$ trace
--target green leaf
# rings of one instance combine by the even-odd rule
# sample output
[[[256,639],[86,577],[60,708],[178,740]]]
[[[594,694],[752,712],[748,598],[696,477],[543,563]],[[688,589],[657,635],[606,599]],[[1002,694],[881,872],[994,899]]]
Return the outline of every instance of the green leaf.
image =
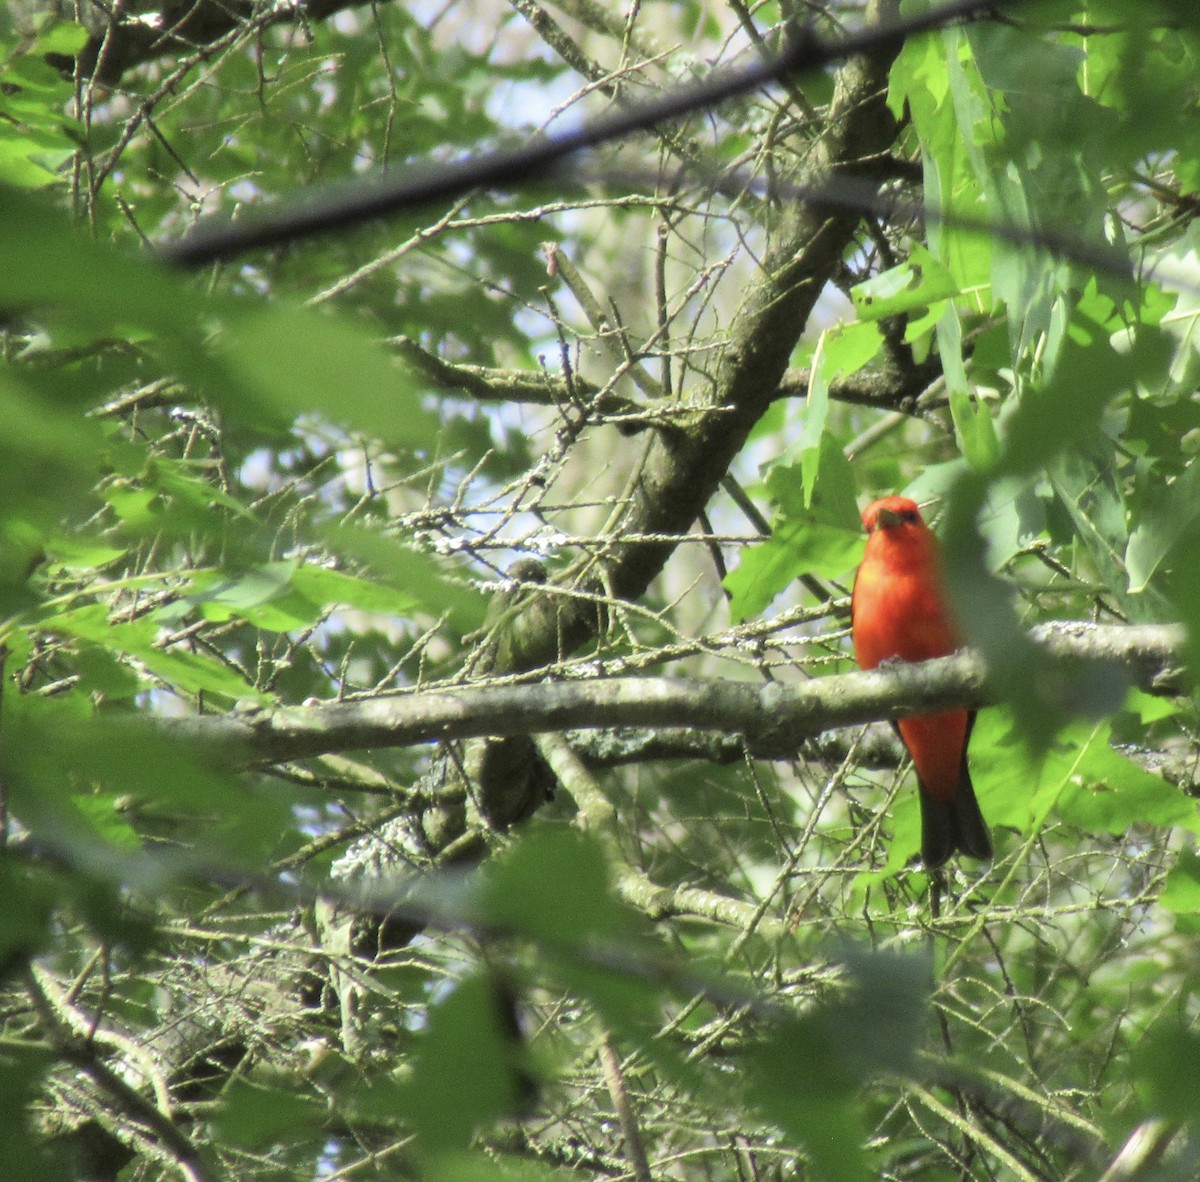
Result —
[[[238,673],[213,657],[174,646],[165,649],[158,646],[158,625],[148,618],[139,621],[115,623],[109,621],[107,610],[101,605],[89,605],[52,615],[43,625],[49,630],[79,637],[138,660],[150,672],[186,694],[209,693],[231,702],[241,699],[261,699],[262,695]]]
[[[439,419],[421,405],[422,385],[400,361],[385,354],[369,333],[355,326],[316,312],[279,305],[239,310],[239,315],[226,319],[221,336],[222,351],[232,360],[236,374],[284,421],[302,413],[318,413],[335,422],[342,422],[390,444],[410,450],[425,450],[434,444]]]
[[[326,314],[284,305],[264,305],[260,299],[203,298],[184,280],[153,263],[120,255],[80,235],[51,206],[10,190],[0,189],[0,219],[6,226],[6,265],[0,273],[0,302],[21,306],[50,306],[70,313],[79,323],[106,332],[122,322],[156,333],[156,344],[181,373],[237,418],[289,424],[304,413],[317,413],[403,448],[423,450],[433,443],[438,418],[421,405],[422,387],[399,362],[387,356],[364,329]],[[213,341],[203,334],[215,327]]]
[[[578,1170],[566,1167],[559,1167],[536,1159],[502,1158],[493,1159],[478,1153],[446,1153],[422,1162],[423,1177],[431,1182],[579,1182]]]
[[[1179,562],[1177,569],[1173,569],[1165,580],[1165,591],[1180,621],[1186,629],[1187,659],[1188,667],[1193,673],[1200,668],[1200,581],[1196,578],[1189,552],[1183,561]]]
[[[1064,821],[1088,832],[1108,832],[1119,836],[1136,825],[1155,825],[1163,828],[1178,827],[1200,834],[1200,820],[1195,805],[1173,784],[1140,768],[1111,749],[1105,727],[1103,734],[1089,744],[1087,760],[1080,764],[1081,780],[1066,783],[1058,802],[1058,813]]]
[[[633,913],[617,902],[610,891],[608,866],[600,843],[576,831],[544,828],[525,835],[491,869],[481,903],[489,921],[551,946],[574,946],[598,937],[626,938],[639,927]]]
[[[1163,1018],[1153,1024],[1136,1042],[1132,1056],[1136,1089],[1148,1112],[1153,1116],[1191,1123],[1200,1119],[1200,1097],[1194,1085],[1197,1065],[1200,1061],[1200,1034],[1170,1018]]]
[[[1098,150],[1111,133],[1112,115],[1080,91],[1079,74],[1084,55],[1080,47],[1051,36],[1035,40],[999,25],[984,28],[985,21],[963,29],[960,44],[971,49],[971,70],[955,71],[952,57],[950,74],[971,88],[971,126],[962,118],[969,104],[957,106],[962,133],[973,138],[977,150],[970,155],[980,189],[986,198],[986,219],[1025,232],[1020,238],[1010,236],[996,240],[992,280],[993,292],[1007,304],[1010,332],[1019,353],[1038,352],[1053,364],[1052,322],[1061,299],[1082,282],[1076,264],[1027,247],[1028,238],[1057,226],[1110,254],[1117,276],[1127,263],[1120,252],[1108,248],[1104,222],[1109,213],[1107,195],[1098,167]]]
[[[889,817],[892,837],[888,850],[888,860],[885,869],[888,874],[907,873],[913,857],[919,853],[921,846],[922,822],[918,791],[914,781],[907,790],[901,794]]]
[[[955,485],[944,521],[943,552],[948,584],[967,637],[986,656],[995,686],[1019,715],[1023,731],[1034,746],[1048,742],[1072,710],[1111,712],[1123,701],[1128,680],[1113,662],[1084,662],[1073,665],[1050,661],[1029,642],[1013,608],[1011,590],[987,568],[985,546],[976,523],[989,495],[990,482],[977,472],[963,472]],[[1048,382],[1027,392],[1005,423],[1002,453],[990,477],[991,483],[1032,474],[1086,433],[1095,430],[1104,409],[1118,393],[1163,372],[1171,352],[1159,329],[1143,329],[1118,351],[1105,324],[1082,312],[1067,325],[1064,343]]]
[[[169,840],[175,850],[192,849],[209,863],[262,865],[293,825],[286,793],[253,794],[226,768],[214,767],[213,754],[163,735],[148,719],[115,711],[96,711],[82,693],[51,699],[14,695],[5,698],[5,711],[14,731],[0,759],[14,808],[30,831],[47,840],[78,868],[88,868],[125,886],[135,882],[140,874],[163,874],[150,858],[132,857],[125,817]]]
[[[725,577],[724,584],[731,597],[730,614],[735,624],[760,615],[774,598],[803,575],[832,578],[845,573],[861,558],[863,542],[861,528],[853,530],[820,521],[814,516],[801,520],[790,519],[780,522],[769,540],[744,550],[740,564]]]
[[[210,1117],[222,1142],[251,1150],[261,1150],[283,1141],[293,1143],[323,1136],[321,1125],[325,1115],[324,1106],[289,1089],[284,1080],[267,1080],[262,1085],[243,1078],[235,1078],[222,1090],[218,1108]]]
[[[134,671],[106,648],[96,644],[82,644],[74,659],[74,669],[80,680],[80,688],[91,694],[98,694],[109,700],[129,699],[145,688]]]
[[[195,573],[187,600],[207,619],[220,623],[235,618],[267,630],[282,632],[305,628],[318,621],[325,609],[339,606],[394,618],[407,616],[422,606],[420,601],[387,585],[320,566],[290,561],[264,564],[235,575],[213,570]],[[169,616],[177,610],[173,604],[167,611]]]
[[[1146,771],[1113,749],[1110,725],[1077,721],[1060,730],[1051,744],[1035,755],[1022,744],[1020,727],[1011,711],[993,707],[978,714],[970,745],[972,776],[990,824],[1015,827],[1023,835],[1040,828],[1051,815],[1086,832],[1120,835],[1137,826],[1181,827],[1191,832],[1200,832],[1200,818],[1194,805],[1177,787]]]
[[[914,244],[907,260],[851,288],[851,296],[861,321],[874,321],[929,308],[959,293],[959,286],[949,271],[929,250],[918,243]]]
[[[170,496],[173,502],[172,514],[186,509],[192,519],[202,522],[217,508],[222,508],[249,521],[254,520],[254,515],[240,501],[217,486],[203,472],[192,470],[184,463],[168,460],[159,457],[151,460],[140,477],[147,488],[154,489]]]
[[[1076,535],[1084,546],[1098,574],[1098,582],[1113,594],[1122,608],[1133,620],[1146,620],[1157,605],[1158,596],[1147,596],[1140,600],[1130,600],[1127,590],[1129,579],[1123,562],[1129,541],[1127,512],[1118,481],[1114,442],[1101,432],[1095,432],[1072,449],[1054,458],[1048,469],[1051,486],[1075,526]]]
[[[108,566],[124,555],[126,550],[85,535],[49,537],[45,542],[45,550],[50,561],[68,569],[77,570],[92,570]]]
[[[615,899],[610,889],[608,865],[601,842],[572,830],[540,829],[520,840],[488,875],[481,900],[485,916],[503,930],[531,939],[556,980],[572,995],[585,999],[601,1016],[608,1030],[620,1038],[627,1038],[665,1074],[682,1087],[696,1086],[697,1074],[675,1047],[652,1038],[661,1017],[664,989],[670,989],[676,967],[651,937],[643,917]],[[692,987],[701,979],[697,968],[691,980]]]
[[[488,600],[450,561],[438,559],[373,531],[351,527],[337,527],[326,532],[326,539],[335,552],[363,563],[383,585],[401,590],[426,612],[435,617],[448,614],[453,625],[462,634],[481,628],[487,612]]]
[[[116,808],[117,797],[110,793],[93,793],[88,795],[76,794],[70,801],[77,820],[82,820],[86,829],[110,845],[136,852],[141,846],[141,837],[127,819],[120,815]]]
[[[847,572],[860,559],[863,542],[861,524],[855,501],[853,472],[838,443],[827,435],[821,442],[820,480],[810,496],[805,486],[806,470],[803,466],[773,466],[767,479],[767,491],[780,508],[769,540],[743,549],[740,564],[725,577],[724,585],[731,595],[730,612],[735,623],[757,616],[802,574],[831,579]]]
[[[39,528],[59,527],[62,514],[79,510],[90,498],[91,488],[98,477],[105,439],[101,425],[80,418],[74,408],[46,397],[12,369],[0,364],[0,501],[7,514],[18,515]]]
[[[8,1132],[0,1141],[0,1176],[12,1178],[38,1178],[69,1177],[74,1173],[69,1158],[58,1159],[53,1156],[45,1138],[32,1128],[28,1115],[31,1107],[37,1104],[43,1095],[43,1078],[54,1065],[51,1051],[14,1040],[14,1044],[0,1051],[0,1118]]]
[[[77,23],[61,20],[57,20],[40,29],[35,44],[36,51],[39,55],[54,54],[73,56],[86,44],[89,35],[87,29]]]
[[[240,672],[212,656],[188,650],[177,645],[164,649],[145,645],[139,630],[121,625],[111,625],[112,642],[118,649],[136,657],[154,675],[184,694],[209,694],[230,705],[239,700],[266,700],[266,696],[253,687]]]
[[[8,903],[0,915],[0,980],[5,980],[29,957],[40,951],[49,939],[56,898],[52,884],[17,857],[6,851],[0,858],[0,889]],[[4,1055],[0,1052],[0,1064],[4,1063]],[[0,1110],[5,1101],[0,1098]],[[0,1088],[0,1097],[6,1095]]]
[[[804,508],[811,507],[823,464],[835,449],[841,455],[840,448],[830,448],[826,428],[830,404],[829,391],[830,382],[859,370],[876,356],[883,344],[882,335],[874,324],[858,323],[838,326],[823,331],[814,352],[799,449],[803,478]]]
[[[340,606],[393,617],[406,616],[424,602],[418,597],[389,585],[324,567],[306,564],[297,568],[291,576],[291,584],[301,595],[325,607]]]
[[[406,1110],[425,1150],[438,1152],[465,1147],[475,1129],[514,1111],[521,1095],[519,1072],[523,1069],[520,1039],[506,1025],[502,1015],[503,1000],[497,996],[497,983],[485,973],[467,978],[430,1011],[427,1030],[418,1044],[414,1058],[412,1078],[405,1095]]]
[[[1184,847],[1179,850],[1174,864],[1168,872],[1165,883],[1159,895],[1159,902],[1162,907],[1178,915],[1200,915],[1200,855],[1191,849]]]
[[[0,187],[0,220],[6,227],[6,266],[0,270],[0,301],[9,305],[68,310],[82,325],[109,333],[118,324],[155,330],[177,342],[192,341],[191,356],[198,357],[197,340],[212,311],[185,281],[159,265],[109,250],[76,229],[53,203]]]
[[[1133,595],[1144,591],[1161,564],[1182,540],[1194,536],[1197,520],[1200,516],[1200,462],[1192,459],[1182,473],[1144,507],[1136,526],[1129,535],[1124,557],[1128,571],[1129,591]]]
[[[963,454],[972,467],[981,472],[988,472],[995,466],[1000,454],[1000,445],[990,411],[984,401],[974,402],[964,389],[951,389],[949,401],[952,416],[962,446]]]
[[[34,190],[62,182],[61,168],[74,153],[81,134],[77,121],[64,114],[74,95],[73,81],[42,59],[47,54],[73,54],[88,35],[81,26],[63,22],[51,22],[31,44],[25,43],[19,52],[0,60],[0,182]]]
[[[295,588],[293,581],[298,566],[291,562],[269,563],[233,576],[216,571],[197,572],[192,579],[192,588],[186,601],[206,619],[216,622],[240,619],[266,630],[282,632],[306,628],[321,618],[321,608]],[[170,605],[161,618],[170,618],[177,612],[177,605]]]

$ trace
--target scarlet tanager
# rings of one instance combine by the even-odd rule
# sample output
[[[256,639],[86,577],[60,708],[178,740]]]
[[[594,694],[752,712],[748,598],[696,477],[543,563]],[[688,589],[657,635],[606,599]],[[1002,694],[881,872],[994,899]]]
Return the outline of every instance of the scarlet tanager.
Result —
[[[889,496],[873,502],[861,513],[868,540],[852,593],[852,633],[856,660],[865,671],[892,659],[914,662],[950,655],[961,645],[943,594],[937,539],[922,519],[917,503],[902,496]],[[975,714],[964,709],[901,719],[895,726],[913,760],[919,784],[922,822],[922,862],[927,869],[940,868],[956,850],[979,859],[991,859],[993,850],[989,832],[978,805],[967,766],[967,746]]]

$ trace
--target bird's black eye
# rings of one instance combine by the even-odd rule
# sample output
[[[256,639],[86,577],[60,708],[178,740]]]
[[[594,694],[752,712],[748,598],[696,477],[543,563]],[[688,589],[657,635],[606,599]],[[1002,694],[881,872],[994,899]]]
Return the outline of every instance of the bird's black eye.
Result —
[[[916,523],[918,516],[916,510],[909,509],[902,512],[901,516],[904,521],[911,523]]]

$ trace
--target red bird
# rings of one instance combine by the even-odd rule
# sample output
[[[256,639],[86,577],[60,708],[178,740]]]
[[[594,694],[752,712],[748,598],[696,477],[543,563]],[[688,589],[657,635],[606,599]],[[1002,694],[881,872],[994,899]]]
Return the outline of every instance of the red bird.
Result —
[[[865,671],[892,659],[914,662],[950,655],[961,645],[945,600],[936,537],[923,521],[917,503],[903,496],[888,496],[868,505],[861,517],[869,538],[852,593],[852,632],[856,660]],[[979,859],[991,859],[993,850],[989,832],[977,802],[967,764],[967,746],[975,715],[963,709],[901,719],[895,726],[913,760],[919,784],[922,821],[922,861],[927,869],[940,868],[956,850]]]

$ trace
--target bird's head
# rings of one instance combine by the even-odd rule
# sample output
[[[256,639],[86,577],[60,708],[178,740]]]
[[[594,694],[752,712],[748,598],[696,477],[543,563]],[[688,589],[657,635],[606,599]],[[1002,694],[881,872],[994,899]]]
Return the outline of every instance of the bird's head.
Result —
[[[889,530],[906,526],[916,526],[923,529],[925,524],[916,502],[903,496],[893,495],[874,501],[862,511],[862,522],[867,533],[871,534],[878,530]]]

